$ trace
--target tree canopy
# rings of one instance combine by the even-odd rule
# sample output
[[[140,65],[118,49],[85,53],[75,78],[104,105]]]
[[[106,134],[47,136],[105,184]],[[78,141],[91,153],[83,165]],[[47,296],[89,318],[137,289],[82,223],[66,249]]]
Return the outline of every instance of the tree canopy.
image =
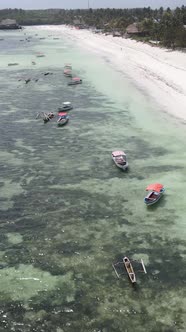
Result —
[[[158,40],[164,46],[173,48],[177,47],[186,48],[186,5],[179,8],[177,7],[174,11],[169,8],[165,9],[161,8],[153,10],[149,7],[129,9],[117,9],[113,8],[99,9],[82,9],[70,10],[58,9],[36,10],[8,9],[0,10],[0,21],[7,18],[14,19],[21,25],[69,24],[72,25],[78,22],[83,27],[94,27],[98,29],[102,29],[105,31],[117,31],[123,33],[125,33],[127,26],[133,23],[138,23],[143,34],[140,38],[145,40],[151,39]],[[133,38],[139,38],[139,36],[134,35]]]

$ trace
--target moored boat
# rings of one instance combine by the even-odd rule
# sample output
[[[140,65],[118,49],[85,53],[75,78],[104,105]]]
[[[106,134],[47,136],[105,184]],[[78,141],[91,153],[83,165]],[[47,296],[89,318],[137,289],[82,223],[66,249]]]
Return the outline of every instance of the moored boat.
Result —
[[[122,260],[122,261],[117,262],[112,264],[112,266],[117,277],[120,278],[120,276],[124,274],[122,270],[120,269],[120,265],[124,266],[126,270],[127,274],[129,278],[132,283],[132,284],[136,283],[136,276],[133,267],[129,258],[125,256]],[[138,270],[137,272],[143,273],[147,274],[146,268],[142,258],[140,263],[142,267],[142,270]],[[137,260],[134,261],[137,262]]]
[[[63,72],[66,77],[72,77],[72,71],[69,69],[64,69],[64,72]]]
[[[128,163],[127,158],[125,152],[121,151],[113,151],[112,154],[112,158],[117,167],[122,168],[120,169],[126,170],[128,167]]]
[[[64,67],[64,69],[68,69],[72,70],[72,65],[70,63],[66,63]]]
[[[43,119],[44,123],[46,123],[51,120],[54,116],[54,113],[52,112],[47,113],[49,114],[44,113],[43,115]]]
[[[78,77],[73,77],[72,80],[67,84],[70,85],[75,85],[82,84],[82,79],[81,79]]]
[[[73,107],[71,103],[72,102],[63,102],[62,107],[59,107],[58,110],[61,111],[71,111],[69,110],[73,109]]]
[[[127,272],[129,278],[132,283],[136,283],[136,277],[131,263],[128,257],[125,256],[123,259],[123,262]]]
[[[67,113],[65,112],[59,112],[58,115],[57,125],[59,126],[63,126],[63,125],[67,124],[68,120],[69,122],[69,117]]]
[[[19,65],[19,63],[8,63],[8,66],[14,66]]]
[[[159,201],[160,197],[161,198],[165,191],[165,189],[163,185],[159,183],[153,183],[155,184],[150,184],[146,189],[147,192],[148,190],[148,194],[147,194],[144,199],[144,203],[147,205],[152,205]]]
[[[37,55],[36,53],[36,57],[41,58],[41,57],[45,57],[46,56],[42,53],[38,53]]]

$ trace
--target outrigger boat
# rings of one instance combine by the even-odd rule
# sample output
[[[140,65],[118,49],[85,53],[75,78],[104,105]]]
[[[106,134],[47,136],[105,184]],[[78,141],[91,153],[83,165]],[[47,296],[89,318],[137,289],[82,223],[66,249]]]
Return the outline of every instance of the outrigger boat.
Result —
[[[67,113],[65,112],[59,112],[58,115],[57,125],[59,126],[63,126],[63,125],[67,124],[68,120],[69,122],[69,117]]]
[[[122,168],[120,169],[126,170],[128,167],[128,163],[127,158],[125,152],[121,151],[113,151],[112,154],[112,158],[117,167]]]
[[[131,263],[128,257],[124,257],[123,260],[123,262],[125,266],[127,272],[130,280],[133,284],[134,283],[136,282],[136,277]]]
[[[72,102],[63,102],[62,106],[63,104],[63,106],[58,108],[59,111],[71,111],[69,110],[73,109],[73,107],[71,103]]]
[[[54,113],[52,112],[47,113],[43,112],[39,113],[38,113],[36,117],[36,119],[40,117],[42,117],[42,118],[44,122],[45,123],[46,123],[51,120],[54,116]]]
[[[122,260],[122,262],[117,262],[112,264],[112,265],[117,277],[120,278],[120,275],[124,274],[124,272],[120,273],[119,273],[117,269],[120,264],[124,265],[125,268],[130,281],[131,281],[132,284],[136,283],[136,276],[133,267],[129,258],[125,256]],[[142,272],[146,274],[147,272],[143,261],[142,258],[140,263],[141,263],[143,270],[138,270],[138,272]]]
[[[44,117],[43,120],[45,123],[49,121],[54,117],[54,113],[52,112],[51,112],[47,114],[44,113]]]
[[[79,78],[79,77],[76,77],[72,78],[71,82],[68,83],[68,85],[73,85],[82,84],[82,79]]]
[[[147,194],[144,199],[144,203],[147,205],[152,205],[159,201],[160,197],[161,198],[165,191],[165,189],[163,185],[159,183],[153,183],[155,184],[150,184],[146,189],[147,192],[148,190],[148,194]]]

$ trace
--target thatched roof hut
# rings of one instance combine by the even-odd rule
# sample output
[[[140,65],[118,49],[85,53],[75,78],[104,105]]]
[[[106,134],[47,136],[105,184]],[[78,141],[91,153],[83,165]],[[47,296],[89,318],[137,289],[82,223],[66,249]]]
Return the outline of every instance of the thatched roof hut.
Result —
[[[20,24],[17,24],[16,20],[12,19],[5,19],[1,21],[0,24],[0,29],[19,29],[22,28],[18,25]]]
[[[76,17],[73,21],[74,26],[75,25],[79,25],[83,23],[82,22],[81,19],[77,18]]]
[[[141,34],[142,32],[142,30],[140,28],[139,23],[132,23],[134,24],[130,24],[126,29],[127,34],[130,35]]]

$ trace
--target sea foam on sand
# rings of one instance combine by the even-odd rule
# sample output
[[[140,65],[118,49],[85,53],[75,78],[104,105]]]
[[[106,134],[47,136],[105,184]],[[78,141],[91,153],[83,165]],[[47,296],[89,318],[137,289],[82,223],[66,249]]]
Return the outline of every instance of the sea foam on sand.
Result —
[[[115,67],[124,73],[133,80],[134,83],[147,94],[156,101],[158,109],[165,111],[178,118],[186,120],[186,53],[179,51],[174,51],[149,45],[144,43],[120,37],[106,36],[103,34],[96,34],[88,30],[78,30],[62,25],[64,26],[48,26],[40,28],[49,29],[62,35],[65,34],[65,36],[79,43],[81,46],[94,52],[101,56],[106,56]]]

